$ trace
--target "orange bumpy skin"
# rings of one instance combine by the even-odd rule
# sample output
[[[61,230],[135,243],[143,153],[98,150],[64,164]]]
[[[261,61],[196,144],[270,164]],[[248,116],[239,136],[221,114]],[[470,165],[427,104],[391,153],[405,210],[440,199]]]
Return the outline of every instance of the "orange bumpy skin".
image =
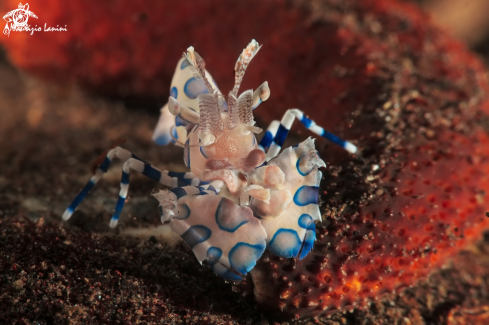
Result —
[[[489,227],[489,221],[485,216],[487,201],[485,192],[489,191],[488,175],[489,171],[489,139],[485,131],[478,130],[469,136],[441,130],[433,140],[427,140],[423,135],[410,139],[410,148],[396,152],[388,150],[382,155],[391,161],[371,174],[363,171],[356,181],[358,187],[371,187],[366,192],[368,196],[358,200],[352,205],[329,207],[329,216],[323,226],[318,226],[316,243],[312,254],[302,261],[280,259],[271,255],[263,257],[251,273],[255,297],[261,305],[268,308],[279,309],[289,315],[306,316],[317,316],[331,313],[339,309],[358,307],[386,292],[412,285],[419,278],[426,275],[447,261],[450,256],[480,237],[480,230]],[[326,202],[333,202],[334,192],[349,197],[352,191],[348,188],[356,183],[346,174],[334,176],[332,172],[326,177],[331,183],[323,196]],[[441,154],[439,148],[445,148]]]

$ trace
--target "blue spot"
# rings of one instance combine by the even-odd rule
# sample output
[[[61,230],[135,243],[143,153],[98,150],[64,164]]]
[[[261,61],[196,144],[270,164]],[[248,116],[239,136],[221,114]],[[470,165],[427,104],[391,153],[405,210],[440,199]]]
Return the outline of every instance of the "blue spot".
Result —
[[[172,140],[171,136],[168,134],[159,134],[154,140],[154,142],[158,145],[164,146],[165,145],[169,144]]]
[[[311,216],[307,214],[303,214],[299,217],[298,222],[298,224],[301,228],[308,229],[310,223],[314,223],[314,222]]]
[[[251,210],[244,208],[239,208],[235,203],[228,199],[223,198],[220,202],[216,210],[215,216],[216,222],[220,229],[231,233],[236,231],[240,227],[248,222],[246,217],[250,217],[251,211]],[[247,214],[248,210],[250,214]]]
[[[207,251],[208,264],[211,266],[215,266],[213,265],[216,264],[222,255],[222,251],[220,248],[211,246]]]
[[[191,63],[186,59],[184,59],[181,64],[180,69],[182,70],[186,68],[187,66],[191,66]]]
[[[161,172],[158,170],[152,167],[150,164],[146,163],[145,162],[144,167],[142,174],[158,182],[160,181],[161,177]]]
[[[180,198],[187,195],[187,192],[182,188],[178,187],[176,188],[170,188],[169,191],[173,192],[177,197],[177,199],[181,199]]]
[[[307,128],[309,128],[312,123],[312,121],[304,115],[303,116],[301,120],[302,124]]]
[[[294,203],[299,206],[305,206],[311,204],[318,204],[318,194],[319,188],[315,186],[301,186],[296,192],[293,199]]]
[[[274,142],[281,147],[283,144],[288,134],[289,130],[286,128],[281,124],[280,124],[276,134],[274,138]]]
[[[189,228],[186,232],[181,235],[181,237],[192,249],[198,244],[204,242],[208,239],[210,238],[211,234],[212,233],[210,229],[204,226],[200,225],[196,225]]]
[[[191,211],[187,204],[183,203],[178,205],[179,214],[178,217],[175,217],[176,219],[183,220],[187,219],[190,216],[191,212]]]
[[[178,95],[178,91],[176,87],[172,87],[170,92],[170,96],[176,99],[177,99]]]
[[[281,228],[276,232],[271,240],[268,244],[267,249],[273,254],[282,257],[289,258],[297,256],[299,252],[302,245],[301,241],[296,231],[291,229],[287,229]]]
[[[211,185],[209,185],[208,190],[214,191],[217,195],[217,190]],[[202,182],[201,184],[203,184]]]
[[[316,231],[315,224],[314,222],[310,224],[309,223],[305,236],[301,253],[298,259],[302,259],[307,256],[310,251],[312,250],[316,236]]]
[[[184,91],[187,97],[191,98],[189,99],[194,99],[198,97],[198,95],[205,93],[208,93],[207,87],[202,79],[197,79],[193,77],[187,81],[184,87]]]
[[[229,252],[229,260],[232,270],[233,270],[242,274],[245,274],[249,271],[255,266],[258,259],[263,253],[265,249],[265,245],[253,245],[246,243],[240,242],[235,245]]]
[[[307,155],[303,155],[297,160],[296,165],[296,167],[299,174],[303,176],[306,176],[314,170],[314,166],[312,163],[311,166],[312,166],[310,170],[308,170],[302,171],[300,168],[301,161],[308,158]]]
[[[102,163],[99,167],[100,170],[105,173],[106,171],[107,173],[107,170],[111,162],[111,160],[107,157],[105,157],[104,161]]]

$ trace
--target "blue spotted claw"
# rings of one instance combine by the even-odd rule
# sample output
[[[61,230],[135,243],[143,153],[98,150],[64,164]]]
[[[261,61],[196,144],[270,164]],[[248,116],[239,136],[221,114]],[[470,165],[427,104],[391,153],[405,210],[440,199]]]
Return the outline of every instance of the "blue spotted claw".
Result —
[[[170,204],[160,201],[162,205],[171,209],[169,226],[177,234],[190,246],[200,263],[206,260],[215,273],[228,280],[237,281],[242,280],[245,276],[254,266],[265,250],[267,235],[259,220],[254,217],[250,208],[237,205],[227,198],[217,195],[203,195],[184,195],[179,198],[175,196],[173,201],[174,205],[173,210]]]
[[[316,239],[315,228],[315,221],[321,221],[321,217],[318,204],[319,196],[319,186],[322,174],[317,168],[326,166],[323,160],[319,157],[315,148],[313,139],[309,138],[296,147],[287,148],[280,154],[268,162],[267,166],[257,168],[249,177],[250,181],[257,185],[270,190],[270,198],[268,203],[255,197],[250,201],[250,206],[254,213],[260,220],[267,234],[267,248],[272,254],[287,258],[304,258],[311,250]],[[283,176],[278,171],[282,172]]]

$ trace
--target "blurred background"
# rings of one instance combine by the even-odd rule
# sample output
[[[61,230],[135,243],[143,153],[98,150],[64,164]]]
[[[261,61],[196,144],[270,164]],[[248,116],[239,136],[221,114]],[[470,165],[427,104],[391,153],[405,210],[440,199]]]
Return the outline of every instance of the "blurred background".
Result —
[[[487,12],[489,12],[489,2],[482,0],[425,0],[417,2],[431,15],[435,23],[451,32],[454,36],[465,43],[483,57],[486,62],[488,62],[489,52],[489,21],[487,18]]]

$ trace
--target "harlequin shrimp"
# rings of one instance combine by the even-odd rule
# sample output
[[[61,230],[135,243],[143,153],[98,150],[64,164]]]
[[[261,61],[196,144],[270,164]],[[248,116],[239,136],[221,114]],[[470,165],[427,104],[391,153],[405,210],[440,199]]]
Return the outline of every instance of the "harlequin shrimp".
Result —
[[[204,261],[219,275],[229,280],[240,280],[253,268],[265,249],[276,255],[287,258],[304,258],[312,249],[315,238],[315,222],[321,220],[318,202],[318,192],[322,173],[317,169],[326,165],[316,151],[313,139],[309,138],[296,146],[280,151],[294,120],[298,119],[309,130],[341,146],[352,154],[358,150],[354,145],[339,138],[323,129],[297,109],[288,109],[281,121],[273,121],[258,144],[255,135],[263,131],[255,125],[253,110],[270,97],[270,89],[266,81],[255,90],[247,90],[238,95],[239,89],[247,67],[260,48],[256,41],[252,40],[239,57],[235,66],[235,85],[225,99],[205,67],[205,61],[191,46],[178,63],[171,85],[169,101],[163,108],[153,138],[156,143],[162,145],[173,143],[184,147],[184,161],[190,172],[175,172],[158,169],[121,147],[110,150],[94,175],[63,214],[63,220],[68,220],[80,203],[106,172],[112,160],[116,157],[124,161],[119,196],[110,224],[111,228],[116,226],[128,193],[130,170],[134,170],[168,187],[152,194],[160,203],[161,222],[165,223],[190,246],[200,263]]]

